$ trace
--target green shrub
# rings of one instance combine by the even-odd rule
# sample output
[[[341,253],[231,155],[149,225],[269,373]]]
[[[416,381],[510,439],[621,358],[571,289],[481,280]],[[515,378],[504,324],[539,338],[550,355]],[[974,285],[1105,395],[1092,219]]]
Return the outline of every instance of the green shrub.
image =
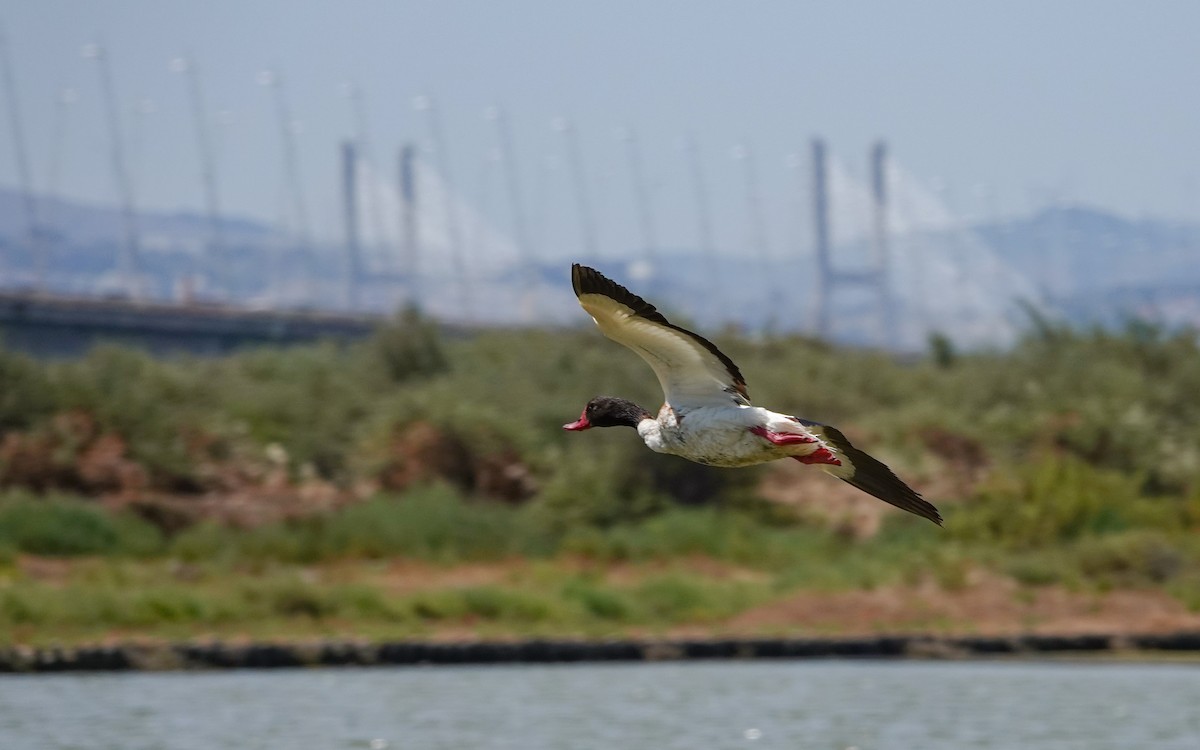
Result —
[[[536,499],[531,513],[553,533],[562,533],[568,529],[588,526],[607,527],[619,523],[643,519],[669,507],[669,499],[647,486],[631,481],[629,463],[638,463],[631,448],[644,450],[644,446],[624,446],[612,441],[630,435],[609,435],[587,446],[576,444],[562,453],[557,472]]]
[[[215,610],[205,598],[185,589],[156,587],[149,590],[136,592],[131,601],[119,607],[121,624],[126,625],[151,625],[181,623],[207,623],[219,619],[215,616]]]
[[[54,594],[27,588],[7,588],[0,591],[0,625],[14,626],[31,625],[39,625],[61,622],[50,604]]]
[[[348,457],[354,447],[357,424],[372,413],[378,399],[386,393],[387,384],[374,368],[329,343],[324,345],[280,351],[267,349],[240,354],[220,364],[219,377],[224,386],[214,403],[232,430],[243,433],[258,446],[273,444],[281,445],[292,467],[310,467],[320,476],[337,479],[345,478]]]
[[[127,514],[115,514],[89,503],[53,497],[44,499],[17,493],[0,501],[0,544],[13,550],[37,555],[66,556],[108,554],[147,555],[162,549],[162,536],[154,526]]]
[[[326,590],[293,576],[287,576],[247,582],[240,586],[239,594],[245,608],[252,612],[259,612],[269,617],[320,619],[334,615],[339,611],[335,598]]]
[[[436,323],[423,318],[415,308],[405,308],[388,324],[379,328],[372,337],[369,343],[371,351],[379,360],[388,376],[393,382],[400,383],[416,377],[433,375],[446,370],[449,364],[442,346]]]
[[[706,580],[703,576],[687,575],[682,572],[673,572],[647,578],[627,591],[639,620],[667,624],[683,622],[710,622],[717,621],[744,610],[762,600],[767,590],[762,584],[732,580]]]
[[[1006,560],[1000,569],[1022,584],[1033,586],[1044,586],[1059,583],[1076,582],[1078,579],[1070,563],[1069,555],[1059,550],[1037,552],[1025,551]]]
[[[435,622],[439,621],[462,620],[466,615],[468,610],[465,602],[456,590],[443,590],[439,591],[423,592],[407,597],[404,603],[415,619]]]
[[[414,489],[400,496],[385,495],[326,514],[248,529],[230,529],[211,524],[201,524],[179,534],[170,544],[171,553],[190,561],[216,558],[237,561],[279,561],[306,563],[342,558],[383,558],[397,556],[445,562],[498,559],[518,553],[536,554],[543,541],[540,533],[521,511],[502,505],[467,501],[455,489],[442,485]]]
[[[562,544],[563,550],[597,559],[642,561],[690,556],[704,556],[726,561],[754,565],[783,565],[801,555],[806,531],[800,528],[767,525],[751,514],[738,510],[729,511],[712,508],[673,508],[634,523],[624,523],[604,529],[574,528],[566,532]]]
[[[320,557],[384,557],[397,555],[446,561],[476,559],[496,559],[517,552],[527,532],[522,527],[520,515],[510,507],[478,502],[468,502],[457,492],[446,486],[434,486],[406,493],[399,497],[381,497],[366,503],[352,506],[326,519],[315,520]]]
[[[1081,541],[1075,553],[1079,570],[1089,579],[1115,585],[1132,585],[1161,584],[1171,580],[1183,572],[1187,562],[1185,553],[1178,542],[1161,531],[1142,530]]]
[[[1095,469],[1077,459],[1050,456],[1031,466],[1018,468],[1010,473],[998,474],[980,492],[979,497],[951,514],[947,523],[947,530],[953,538],[993,543],[1016,548],[1036,547],[1075,538],[1085,534],[1117,531],[1128,527],[1129,509],[1141,500],[1139,478],[1110,471]]]
[[[53,387],[47,380],[41,366],[29,357],[0,348],[0,431],[28,428],[52,412],[55,406]]]
[[[491,621],[502,621],[528,623],[546,620],[551,615],[551,607],[546,599],[536,595],[494,586],[478,586],[465,589],[460,592],[468,615]]]
[[[577,603],[582,609],[586,617],[608,621],[624,621],[630,617],[632,609],[627,597],[611,589],[587,580],[573,578],[562,588],[562,595],[565,600]]]
[[[693,581],[677,575],[666,575],[652,578],[638,585],[633,593],[640,606],[654,619],[672,621],[700,619],[711,617],[709,592]]]
[[[379,590],[365,585],[339,585],[332,593],[335,601],[336,609],[342,616],[374,621],[401,622],[409,619],[409,613],[395,601]]]
[[[279,455],[294,481],[315,475],[348,486],[376,476],[398,430],[418,419],[449,429],[475,460],[504,450],[532,472],[540,489],[527,510],[511,511],[455,497],[421,503],[426,490],[413,490],[393,506],[364,504],[333,515],[242,533],[200,526],[170,545],[175,554],[197,560],[207,555],[299,561],[337,557],[403,554],[434,559],[491,559],[508,554],[551,555],[561,540],[588,555],[630,557],[696,553],[736,560],[784,556],[784,544],[755,525],[718,534],[703,516],[683,516],[641,532],[634,527],[682,505],[757,512],[753,496],[761,471],[712,469],[648,451],[630,429],[596,430],[577,436],[561,431],[593,395],[621,395],[654,410],[662,393],[639,357],[602,338],[584,318],[575,330],[492,330],[443,339],[429,322],[408,311],[368,341],[348,346],[324,345],[245,351],[223,358],[157,358],[125,349],[104,346],[79,361],[46,363],[0,351],[0,429],[50,436],[61,414],[80,414],[101,434],[116,434],[156,488],[180,492],[227,490],[230,482],[252,484]],[[720,345],[740,363],[756,403],[849,428],[870,451],[886,457],[906,476],[942,470],[947,459],[915,436],[934,429],[967,442],[996,475],[971,501],[947,513],[952,537],[1016,549],[1120,529],[1200,526],[1200,512],[1175,501],[1200,496],[1200,355],[1195,333],[1135,323],[1120,331],[1079,330],[1036,315],[1027,334],[1008,351],[931,353],[908,362],[877,352],[835,347],[798,336],[720,336]],[[86,446],[65,443],[54,460],[77,463]],[[92,550],[115,549],[96,531],[95,540],[68,543]],[[0,530],[0,549],[26,550]],[[968,489],[979,468],[972,465],[962,481]]]
[[[127,442],[131,457],[149,471],[161,486],[194,488],[197,483],[193,458],[189,454],[188,435],[198,427],[208,422],[210,410],[205,408],[217,383],[205,377],[205,369],[186,360],[161,362],[143,352],[112,346],[100,346],[79,361],[47,366],[55,380],[56,412],[76,411],[94,418],[100,432],[117,434]]]

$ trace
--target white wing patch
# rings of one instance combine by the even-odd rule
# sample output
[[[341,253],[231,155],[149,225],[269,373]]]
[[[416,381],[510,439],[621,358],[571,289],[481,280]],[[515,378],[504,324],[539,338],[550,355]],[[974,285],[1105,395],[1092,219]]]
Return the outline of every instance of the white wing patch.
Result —
[[[741,394],[743,389],[723,362],[687,332],[640,317],[628,306],[599,293],[584,293],[579,295],[580,303],[607,337],[633,350],[651,366],[659,380],[666,402],[677,408],[714,404],[728,404],[732,401],[746,402]]]

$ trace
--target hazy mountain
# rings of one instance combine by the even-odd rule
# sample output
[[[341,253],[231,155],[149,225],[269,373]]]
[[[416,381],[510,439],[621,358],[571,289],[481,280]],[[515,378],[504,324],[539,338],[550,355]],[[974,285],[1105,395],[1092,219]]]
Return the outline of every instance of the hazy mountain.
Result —
[[[1129,317],[1151,318],[1169,324],[1200,324],[1200,225],[1153,219],[1128,219],[1097,209],[1081,207],[1051,208],[1026,218],[974,227],[980,237],[1037,285],[1042,304],[1075,322],[1116,322]]]
[[[1044,292],[1053,298],[1065,298],[1124,287],[1200,281],[1200,226],[1150,219],[1129,220],[1101,210],[1082,207],[1064,207],[1045,210],[1032,216],[1001,223],[979,225],[973,228],[987,244],[1038,282]]]
[[[1028,217],[973,226],[944,221],[922,227],[909,225],[890,238],[890,271],[896,348],[921,348],[932,330],[943,332],[962,344],[1004,344],[1024,326],[1019,299],[1075,321],[1114,321],[1134,315],[1175,323],[1200,323],[1200,227],[1151,219],[1129,220],[1097,209],[1053,208]],[[271,225],[234,217],[221,221],[223,254],[209,253],[210,226],[201,214],[144,214],[137,218],[141,233],[140,282],[143,295],[166,299],[229,299],[258,306],[343,308],[348,301],[348,255],[343,247],[327,243],[306,247]],[[510,241],[478,215],[462,207],[466,237],[457,263],[441,223],[424,218],[418,239],[423,254],[422,273],[414,277],[396,250],[383,251],[364,241],[359,308],[384,313],[416,296],[422,307],[441,318],[507,324],[537,322],[572,323],[580,321],[563,259],[523,268]],[[644,251],[576,259],[599,267],[669,312],[710,329],[733,322],[751,330],[811,330],[817,277],[812,256],[744,259],[727,253],[706,257],[689,248],[657,249],[653,265]],[[40,201],[44,246],[48,251],[47,282],[52,291],[91,294],[124,293],[129,287],[121,270],[124,230],[120,211],[105,207]],[[23,204],[15,191],[0,189],[0,286],[33,287],[38,273],[29,248]],[[833,331],[840,340],[878,344],[882,331],[876,298],[865,290],[837,290]],[[846,270],[862,269],[870,256],[867,237],[852,236],[834,248],[835,262]],[[453,197],[445,193],[433,203],[443,212]]]
[[[85,245],[112,241],[121,237],[124,230],[122,215],[115,207],[95,205],[39,196],[36,201],[40,224],[53,228],[54,234],[69,244]],[[138,213],[137,222],[140,231],[146,235],[147,250],[157,248],[156,236],[162,235],[169,239],[172,248],[194,245],[202,247],[210,232],[207,218],[202,214],[190,212],[164,213]],[[10,189],[0,188],[0,235],[14,239],[22,237],[28,224],[21,193]],[[221,223],[222,234],[232,242],[238,243],[250,240],[261,240],[277,231],[268,224],[238,217],[226,217]]]

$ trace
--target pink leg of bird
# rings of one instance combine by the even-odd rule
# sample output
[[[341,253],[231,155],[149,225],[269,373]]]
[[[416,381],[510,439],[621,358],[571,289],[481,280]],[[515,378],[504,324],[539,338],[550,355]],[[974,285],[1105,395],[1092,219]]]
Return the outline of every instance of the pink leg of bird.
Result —
[[[825,447],[821,447],[809,455],[791,457],[805,464],[826,464],[830,465],[841,466],[842,462],[829,450]]]
[[[770,431],[765,428],[760,426],[748,428],[753,433],[771,442],[776,445],[782,446],[798,444],[808,444],[817,442],[816,438],[812,436],[804,434],[780,433]]]

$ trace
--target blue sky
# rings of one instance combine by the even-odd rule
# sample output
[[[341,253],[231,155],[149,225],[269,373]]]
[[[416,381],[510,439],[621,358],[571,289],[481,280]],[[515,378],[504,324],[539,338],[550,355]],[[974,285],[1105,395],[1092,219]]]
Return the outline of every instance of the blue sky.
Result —
[[[95,65],[80,57],[80,45],[101,39],[110,53],[141,208],[200,210],[203,205],[193,130],[183,81],[168,70],[168,60],[190,50],[200,67],[207,102],[218,139],[221,201],[230,212],[274,221],[284,210],[280,149],[270,99],[254,78],[265,67],[282,72],[300,133],[301,167],[314,227],[323,236],[338,235],[336,143],[354,129],[350,106],[340,87],[350,81],[365,91],[372,148],[387,170],[401,141],[426,138],[426,123],[411,105],[415,94],[436,96],[444,121],[455,187],[506,224],[504,197],[483,164],[497,140],[483,108],[502,104],[512,123],[523,194],[542,245],[572,242],[561,136],[550,128],[551,118],[564,114],[576,121],[603,245],[636,243],[637,225],[618,128],[630,124],[641,142],[662,245],[695,244],[695,221],[680,138],[691,132],[703,150],[718,244],[736,244],[747,236],[741,177],[730,149],[745,142],[755,155],[773,248],[786,248],[798,177],[785,161],[820,133],[852,170],[862,171],[870,141],[884,136],[903,168],[942,193],[954,211],[967,216],[1024,212],[1056,200],[1100,206],[1125,214],[1200,219],[1200,44],[1200,3],[1182,2],[780,2],[554,2],[537,0],[406,2],[137,1],[29,0],[4,4],[0,18],[6,29],[38,188],[45,188],[52,159],[56,93],[66,85],[78,90],[61,145],[60,190],[66,197],[113,203],[114,190]],[[0,184],[15,185],[17,172],[6,118],[0,144]],[[139,101],[153,101],[152,114],[136,115]]]

